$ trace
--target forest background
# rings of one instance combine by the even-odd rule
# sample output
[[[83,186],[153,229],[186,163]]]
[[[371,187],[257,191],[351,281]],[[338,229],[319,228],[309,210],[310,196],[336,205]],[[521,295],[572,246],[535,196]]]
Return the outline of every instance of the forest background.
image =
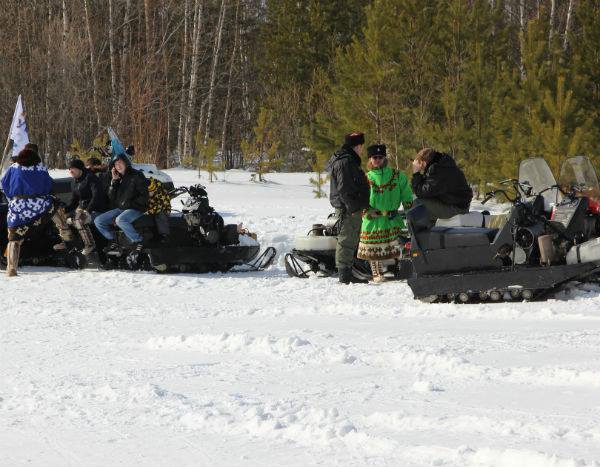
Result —
[[[316,194],[320,194],[325,163],[348,131],[364,130],[368,144],[386,143],[392,164],[405,170],[418,149],[428,145],[454,155],[473,183],[513,176],[521,159],[532,156],[544,156],[556,172],[566,157],[583,154],[600,161],[600,2],[596,0],[4,0],[0,15],[3,26],[0,30],[0,121],[8,133],[17,94],[24,96],[31,140],[39,144],[50,167],[64,167],[67,157],[91,155],[90,147],[104,143],[106,126],[113,126],[126,144],[135,144],[137,161],[153,162],[161,167],[184,166],[213,170],[245,167],[260,174],[278,170],[315,172]]]

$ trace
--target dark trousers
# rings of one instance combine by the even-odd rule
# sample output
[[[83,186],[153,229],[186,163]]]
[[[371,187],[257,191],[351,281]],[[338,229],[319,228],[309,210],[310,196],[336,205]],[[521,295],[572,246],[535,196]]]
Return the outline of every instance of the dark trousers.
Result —
[[[444,203],[437,199],[431,198],[419,198],[414,201],[413,206],[421,205],[425,207],[428,213],[431,225],[434,226],[438,219],[448,219],[460,214],[465,214],[469,212],[469,208],[462,208]]]
[[[169,219],[169,215],[164,212],[160,212],[154,215],[154,219],[156,226],[158,232],[160,236],[167,236],[170,234]]]
[[[361,211],[352,214],[346,213],[341,214],[341,210],[336,209],[336,213],[341,217],[341,225],[337,240],[336,254],[335,256],[337,268],[351,268],[353,264],[354,259],[360,238],[360,234],[362,222],[362,218]]]

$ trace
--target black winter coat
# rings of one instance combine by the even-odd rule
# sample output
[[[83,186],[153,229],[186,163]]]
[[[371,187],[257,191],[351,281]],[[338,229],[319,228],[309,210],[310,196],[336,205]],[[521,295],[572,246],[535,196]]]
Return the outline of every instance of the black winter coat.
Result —
[[[431,198],[436,199],[446,204],[458,207],[462,209],[468,209],[470,205],[473,195],[472,190],[468,184],[464,174],[450,155],[441,153],[435,153],[432,159],[426,166],[423,174],[419,173],[414,174],[412,180],[412,186],[414,194],[418,198]]]
[[[351,147],[344,145],[340,150],[335,153],[329,161],[327,169],[331,176],[330,189],[330,199],[331,205],[335,208],[341,209],[349,213],[354,213],[369,208],[369,203],[370,187],[366,176],[361,167],[361,161],[360,157]]]
[[[78,208],[83,209],[89,212],[103,212],[107,210],[108,206],[108,200],[106,191],[102,185],[101,181],[91,172],[86,169],[79,178],[73,178],[71,182],[71,190],[72,196],[70,202],[65,208],[66,212],[70,212]]]
[[[148,183],[143,173],[128,166],[123,177],[117,180],[112,180],[108,192],[108,194],[112,208],[116,208],[124,210],[133,209],[143,212],[147,211],[149,197],[148,190]]]

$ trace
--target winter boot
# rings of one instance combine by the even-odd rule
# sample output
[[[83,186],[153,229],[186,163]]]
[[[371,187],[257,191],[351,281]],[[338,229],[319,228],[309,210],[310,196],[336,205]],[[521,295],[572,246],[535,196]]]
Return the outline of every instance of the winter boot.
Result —
[[[83,241],[84,247],[82,250],[82,255],[87,256],[94,251],[96,247],[92,232],[88,225],[84,224],[78,229],[78,233]]]
[[[63,208],[58,208],[52,216],[52,220],[56,227],[59,232],[59,235],[62,241],[62,242],[55,246],[54,248],[56,251],[66,249],[68,243],[72,242],[73,238],[73,234],[68,224],[67,220],[67,216]]]
[[[369,282],[359,278],[353,275],[352,268],[345,267],[339,268],[339,282],[343,284],[357,283],[358,284],[365,284]]]
[[[6,277],[12,277],[17,276],[17,271],[19,259],[21,245],[21,241],[9,241],[7,248],[7,260]]]
[[[115,256],[121,256],[122,252],[121,246],[116,242],[112,241],[108,246],[104,248],[104,252],[108,255]]]
[[[383,266],[382,262],[378,261],[371,261],[369,262],[372,272],[373,278],[373,282],[377,283],[381,283],[385,281],[386,279],[384,275]]]
[[[53,245],[53,250],[58,252],[59,251],[63,251],[67,250],[68,247],[66,243],[64,241],[57,244]]]
[[[132,248],[126,259],[128,265],[130,269],[135,270],[139,269],[140,263],[140,255],[142,251],[143,247],[143,242],[137,242],[132,244]]]

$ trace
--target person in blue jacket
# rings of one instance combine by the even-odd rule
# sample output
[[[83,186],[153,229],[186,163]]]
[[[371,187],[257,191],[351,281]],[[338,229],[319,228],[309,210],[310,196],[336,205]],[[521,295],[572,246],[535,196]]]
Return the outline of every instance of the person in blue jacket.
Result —
[[[64,217],[64,211],[58,208],[51,193],[52,187],[52,180],[47,169],[42,163],[36,151],[30,148],[26,148],[19,152],[14,163],[8,168],[1,181],[2,189],[8,200],[8,209],[7,220],[8,230],[7,263],[6,276],[16,276],[21,246],[24,240],[36,230],[41,228],[50,220],[54,221],[63,240],[72,241],[72,235]]]

